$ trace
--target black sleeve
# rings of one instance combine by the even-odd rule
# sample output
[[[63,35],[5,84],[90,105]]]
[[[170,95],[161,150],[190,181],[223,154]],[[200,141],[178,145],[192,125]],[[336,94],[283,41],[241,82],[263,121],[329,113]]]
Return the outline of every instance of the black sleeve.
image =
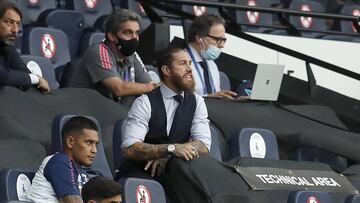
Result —
[[[29,76],[30,71],[27,68],[25,64],[18,53],[17,52],[15,48],[9,47],[6,51],[6,53],[4,57],[4,59],[0,65],[0,85],[3,85],[19,87],[27,87],[31,86],[31,80]]]

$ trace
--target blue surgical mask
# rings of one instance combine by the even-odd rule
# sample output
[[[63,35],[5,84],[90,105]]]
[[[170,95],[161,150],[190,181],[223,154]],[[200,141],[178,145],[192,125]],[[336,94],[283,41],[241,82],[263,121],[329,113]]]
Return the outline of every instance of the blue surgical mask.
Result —
[[[201,57],[205,60],[216,60],[218,58],[221,53],[221,49],[213,45],[208,45],[207,51],[202,48],[200,52]],[[205,45],[201,46],[204,47],[204,46]],[[207,41],[206,43],[208,44]]]

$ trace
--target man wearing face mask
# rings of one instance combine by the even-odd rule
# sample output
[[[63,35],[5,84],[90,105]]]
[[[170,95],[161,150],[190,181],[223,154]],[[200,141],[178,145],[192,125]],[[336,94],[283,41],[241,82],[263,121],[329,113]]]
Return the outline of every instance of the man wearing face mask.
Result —
[[[138,54],[134,51],[138,48],[140,27],[140,16],[132,11],[125,9],[118,9],[113,11],[107,19],[105,26],[105,41],[93,46],[88,49],[80,60],[72,64],[73,72],[68,86],[74,87],[91,88],[97,90],[103,95],[116,101],[121,99],[121,103],[124,103],[125,98],[130,98],[124,96],[138,95],[152,91],[157,86],[151,80]]]
[[[220,77],[218,68],[214,61],[218,58],[221,53],[221,48],[223,48],[226,41],[225,34],[224,19],[218,16],[212,15],[204,15],[196,18],[193,22],[189,30],[188,37],[189,44],[186,50],[187,50],[192,60],[192,67],[196,86],[195,87],[195,92],[200,95],[210,97],[214,97],[232,99],[237,95],[236,93],[228,90],[220,90]]]

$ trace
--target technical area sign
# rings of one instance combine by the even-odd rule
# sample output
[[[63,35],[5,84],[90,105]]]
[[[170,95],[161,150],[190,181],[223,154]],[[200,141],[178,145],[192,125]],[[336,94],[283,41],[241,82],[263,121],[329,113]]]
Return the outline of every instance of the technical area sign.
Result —
[[[358,192],[354,186],[342,175],[336,173],[332,171],[308,170],[290,169],[279,168],[257,167],[248,167],[234,166],[237,173],[239,173],[251,188],[253,190],[314,190],[332,192],[344,192],[354,194]]]

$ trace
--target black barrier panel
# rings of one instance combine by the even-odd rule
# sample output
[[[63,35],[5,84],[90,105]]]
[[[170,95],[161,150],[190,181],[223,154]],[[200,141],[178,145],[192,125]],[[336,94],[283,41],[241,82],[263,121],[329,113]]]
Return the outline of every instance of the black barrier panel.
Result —
[[[327,171],[301,170],[280,168],[262,167],[250,167],[234,166],[234,169],[241,175],[252,190],[311,190],[331,192],[343,192],[355,194],[358,192],[350,182],[342,175],[336,173],[332,171]]]

